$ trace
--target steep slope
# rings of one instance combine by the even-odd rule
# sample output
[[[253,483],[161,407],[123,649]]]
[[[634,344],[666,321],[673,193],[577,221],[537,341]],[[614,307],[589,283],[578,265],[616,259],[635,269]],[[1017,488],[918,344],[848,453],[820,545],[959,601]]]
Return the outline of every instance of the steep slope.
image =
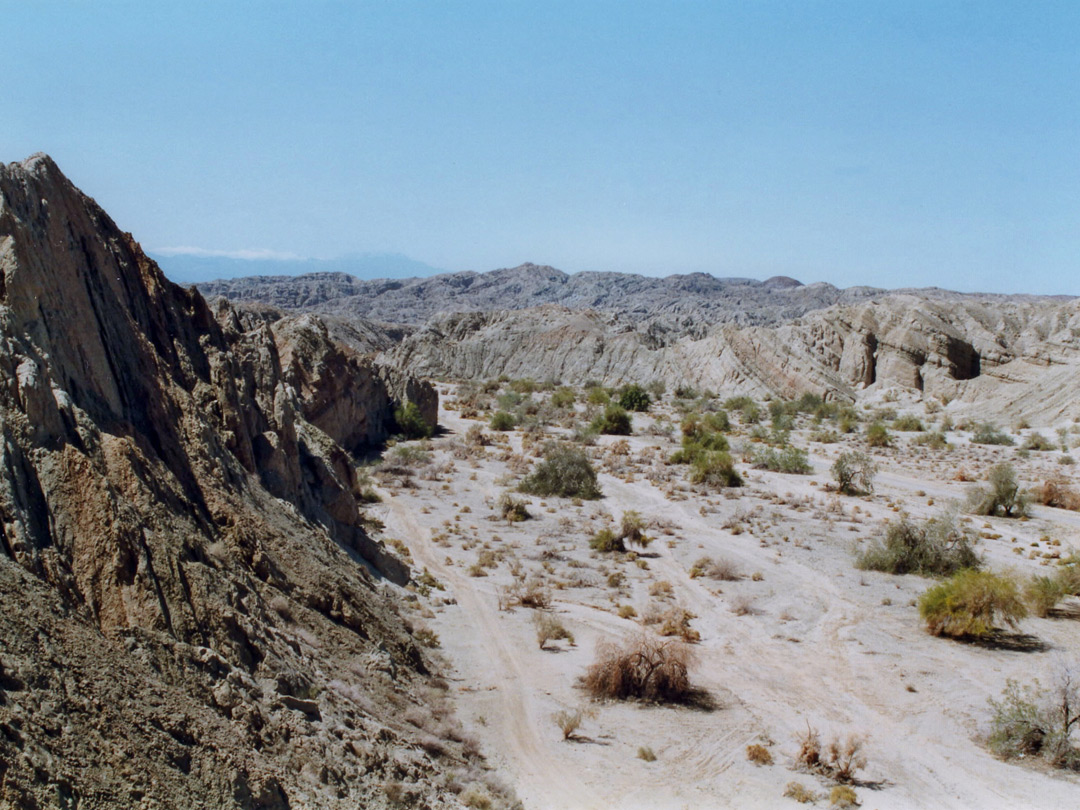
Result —
[[[364,533],[349,449],[385,435],[387,414],[404,393],[435,407],[431,388],[376,366],[332,342],[317,320],[272,326],[221,301],[212,310],[197,292],[174,286],[96,204],[73,187],[47,156],[0,168],[0,805],[18,807],[353,807],[385,804],[384,781],[403,781],[405,794],[430,807],[458,805],[433,786],[445,758],[465,760],[460,744],[447,739],[437,761],[402,717],[405,708],[422,706],[430,666],[380,583],[381,576],[404,582],[408,570]],[[326,408],[330,385],[359,392],[340,411]]]

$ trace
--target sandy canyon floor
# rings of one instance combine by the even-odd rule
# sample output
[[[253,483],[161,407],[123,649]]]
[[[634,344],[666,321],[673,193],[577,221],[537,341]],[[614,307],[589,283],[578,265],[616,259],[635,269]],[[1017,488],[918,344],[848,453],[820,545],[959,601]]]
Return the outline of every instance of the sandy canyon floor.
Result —
[[[797,429],[792,441],[809,449],[813,475],[785,475],[741,467],[743,487],[706,491],[685,483],[685,468],[664,463],[678,445],[678,416],[671,437],[648,432],[662,406],[636,418],[633,437],[602,436],[589,450],[605,497],[594,502],[524,496],[532,519],[510,524],[498,515],[497,500],[518,482],[544,441],[517,431],[499,433],[444,407],[439,420],[444,429],[410,477],[379,476],[380,503],[370,512],[385,523],[384,537],[407,549],[416,571],[427,570],[439,585],[411,597],[413,626],[433,631],[448,662],[459,715],[528,808],[802,807],[783,793],[794,780],[822,796],[816,804],[827,807],[830,781],[793,770],[798,734],[815,727],[825,738],[862,735],[868,761],[854,788],[865,808],[1072,808],[1080,804],[1080,782],[1074,777],[997,760],[983,744],[991,713],[987,700],[999,697],[1008,679],[1047,681],[1060,663],[1079,660],[1078,623],[1068,618],[1027,618],[1004,645],[979,645],[932,637],[925,630],[914,602],[933,580],[857,570],[852,563],[857,550],[903,512],[916,519],[938,514],[951,501],[962,501],[968,486],[957,477],[977,478],[999,459],[1014,460],[1024,482],[1035,483],[1063,470],[1058,450],[1017,460],[1015,448],[960,444],[949,451],[916,447],[900,432],[893,448],[873,451],[880,468],[872,496],[850,497],[832,491],[829,468],[838,453],[866,442],[853,436],[834,444],[812,443]],[[592,701],[577,683],[602,640],[621,640],[643,633],[644,620],[675,608],[692,612],[691,626],[699,635],[692,678],[712,699],[712,708]],[[1026,521],[966,516],[990,569],[1037,573],[1080,546],[1080,514],[1039,506]],[[590,551],[588,538],[632,508],[648,519],[653,542],[637,556]],[[506,606],[513,582],[541,583],[551,597],[549,610],[575,637],[538,647],[533,608]],[[691,577],[691,568],[703,555],[725,562],[738,579]],[[552,715],[581,708],[585,718],[574,737],[565,741]],[[753,743],[768,747],[774,764],[757,765],[746,754]],[[482,425],[491,445],[468,445],[464,436],[473,425]],[[453,404],[453,386],[443,386],[442,402]],[[652,749],[654,762],[639,757],[641,748]]]

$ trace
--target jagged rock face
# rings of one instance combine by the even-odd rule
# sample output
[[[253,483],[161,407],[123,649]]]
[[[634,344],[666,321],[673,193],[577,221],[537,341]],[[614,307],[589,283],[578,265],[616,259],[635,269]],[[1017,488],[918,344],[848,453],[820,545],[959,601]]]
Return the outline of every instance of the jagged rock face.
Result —
[[[433,398],[430,386],[371,365],[332,343],[316,319],[275,325],[220,301],[212,310],[197,292],[174,286],[94,202],[77,191],[45,155],[0,168],[0,730],[0,806],[330,807],[379,803],[379,779],[417,776],[437,767],[422,754],[394,760],[410,734],[391,718],[410,701],[427,665],[358,553],[401,582],[408,570],[363,533],[349,449],[385,435],[387,415],[401,390]],[[342,412],[327,403],[335,391],[351,390]],[[427,789],[432,807],[443,800]]]

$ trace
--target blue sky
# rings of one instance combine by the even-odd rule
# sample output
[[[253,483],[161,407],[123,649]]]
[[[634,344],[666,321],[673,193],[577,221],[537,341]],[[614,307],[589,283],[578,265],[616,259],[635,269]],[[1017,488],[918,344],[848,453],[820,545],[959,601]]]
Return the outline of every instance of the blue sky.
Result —
[[[0,2],[5,33],[0,65],[5,104],[0,123],[0,161],[45,151],[150,251],[173,248],[326,258],[353,252],[397,252],[450,270],[486,270],[533,260],[568,270],[613,270],[661,275],[697,271],[762,278],[777,274],[840,285],[943,286],[965,290],[1080,294],[1080,3],[968,2],[510,2],[234,3]]]

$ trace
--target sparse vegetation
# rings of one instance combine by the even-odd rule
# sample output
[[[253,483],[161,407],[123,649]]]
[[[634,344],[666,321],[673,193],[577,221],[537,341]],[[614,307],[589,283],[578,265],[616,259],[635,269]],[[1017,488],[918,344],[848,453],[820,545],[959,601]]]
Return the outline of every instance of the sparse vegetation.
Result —
[[[989,635],[999,622],[1014,627],[1028,614],[1015,579],[1009,576],[967,569],[959,572],[947,580],[927,590],[918,601],[919,611],[931,635],[945,635],[953,637],[980,637]]]
[[[846,451],[839,456],[831,467],[831,472],[840,492],[853,495],[860,494],[868,494],[873,492],[873,481],[877,471],[877,467],[873,460],[866,454],[859,451]]]
[[[596,473],[584,452],[565,444],[549,443],[545,448],[543,461],[538,464],[533,473],[522,481],[519,488],[522,492],[543,497],[557,496],[569,498],[596,499],[601,496]]]
[[[917,574],[925,576],[947,576],[966,568],[979,568],[982,562],[973,547],[971,533],[960,527],[954,514],[948,513],[918,523],[906,517],[889,523],[883,540],[875,541],[857,557],[857,568],[900,574]]]
[[[1029,498],[1021,491],[1013,466],[1008,463],[1001,463],[992,467],[988,475],[988,486],[976,486],[971,489],[968,496],[968,508],[974,515],[997,516],[1010,518],[1023,516],[1027,513]]]
[[[407,439],[419,439],[430,438],[434,432],[434,426],[427,423],[424,419],[418,406],[412,402],[406,402],[404,406],[395,409],[393,413],[398,432]]]
[[[661,702],[683,702],[693,694],[688,674],[695,660],[689,647],[681,641],[665,640],[644,633],[620,646],[608,641],[598,644],[596,659],[583,676],[583,685],[594,698],[633,699]]]
[[[628,411],[619,405],[609,404],[601,415],[597,416],[589,427],[598,433],[608,435],[632,435],[632,420]]]
[[[973,431],[970,441],[976,444],[1011,446],[1015,444],[1014,439],[1010,436],[999,429],[995,424],[988,422],[984,422],[976,426]]]
[[[769,447],[761,448],[754,453],[752,463],[755,468],[790,474],[808,474],[812,472],[812,468],[808,460],[807,451],[791,446],[780,449]]]
[[[1036,758],[1044,761],[1053,767],[1080,770],[1080,750],[1074,742],[1075,733],[1080,727],[1080,683],[1072,666],[1064,665],[1056,675],[1056,682],[1049,688],[1042,688],[1037,680],[1034,685],[1022,686],[1014,680],[1009,680],[1000,700],[990,700],[993,715],[988,743],[991,750],[1005,759]]]
[[[584,719],[584,712],[580,709],[572,710],[561,710],[555,713],[552,718],[556,725],[560,730],[564,741],[571,740],[575,733],[580,727]]]
[[[796,757],[796,765],[810,772],[826,776],[840,783],[849,783],[854,779],[856,771],[866,767],[867,762],[864,752],[865,741],[858,735],[850,735],[845,739],[834,738],[826,747],[822,745],[819,732],[808,724],[806,732],[796,737],[800,747]]]
[[[791,781],[785,787],[784,796],[792,799],[800,803],[814,803],[819,799],[818,794],[796,781]]]
[[[575,643],[574,636],[557,617],[545,612],[537,611],[533,617],[539,649],[543,650],[549,641],[566,640],[572,647]]]

